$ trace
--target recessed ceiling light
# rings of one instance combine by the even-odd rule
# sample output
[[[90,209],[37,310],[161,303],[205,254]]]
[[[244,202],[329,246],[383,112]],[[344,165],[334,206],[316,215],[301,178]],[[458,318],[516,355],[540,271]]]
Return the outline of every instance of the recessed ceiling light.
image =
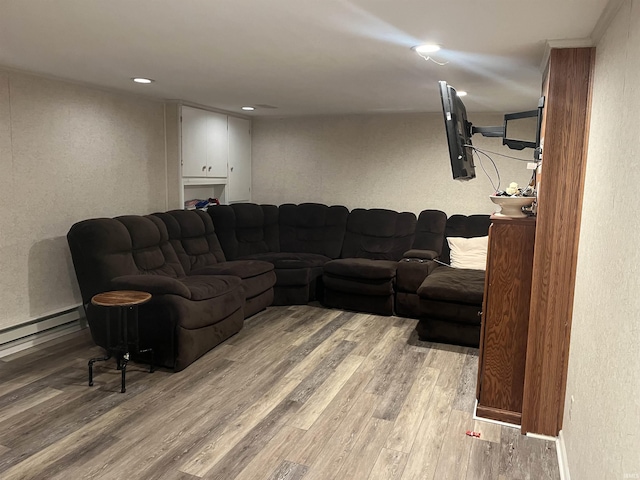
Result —
[[[255,107],[251,106],[241,106],[242,110],[249,111],[254,111],[255,109]]]
[[[435,44],[422,44],[424,45],[420,45],[412,47],[412,48],[416,53],[420,54],[429,53],[433,53],[438,51],[442,48],[439,45]]]
[[[153,80],[148,78],[140,77],[135,77],[131,79],[136,83],[145,84],[149,84],[155,81]]]
[[[457,96],[462,97],[467,96],[467,92],[465,91],[457,91]]]

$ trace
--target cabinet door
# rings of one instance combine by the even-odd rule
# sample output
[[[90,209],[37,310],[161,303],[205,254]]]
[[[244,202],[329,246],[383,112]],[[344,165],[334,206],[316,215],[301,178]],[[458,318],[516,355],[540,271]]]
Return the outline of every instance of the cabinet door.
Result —
[[[227,116],[221,114],[210,112],[206,112],[208,117],[207,129],[208,141],[207,169],[206,176],[211,177],[227,177],[228,160],[229,150],[228,129]]]
[[[251,121],[234,117],[229,117],[229,155],[228,202],[251,201]]]
[[[521,422],[525,368],[535,232],[535,218],[502,218],[493,218],[489,236],[489,245],[483,311],[483,319],[477,390],[478,398],[477,415],[483,417],[516,424]]]
[[[208,134],[209,112],[199,109],[183,106],[181,114],[182,118],[181,128],[182,148],[182,177],[203,177],[207,175],[207,162],[209,145]]]

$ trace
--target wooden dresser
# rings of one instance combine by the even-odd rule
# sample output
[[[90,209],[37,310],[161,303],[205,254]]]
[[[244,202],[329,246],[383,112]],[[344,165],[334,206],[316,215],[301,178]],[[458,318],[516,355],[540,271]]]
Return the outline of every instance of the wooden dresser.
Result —
[[[478,400],[477,416],[517,424],[521,424],[526,356],[536,219],[532,217],[524,218],[512,218],[491,216],[492,223],[490,227],[486,277],[485,282],[480,344],[478,378],[476,396]]]

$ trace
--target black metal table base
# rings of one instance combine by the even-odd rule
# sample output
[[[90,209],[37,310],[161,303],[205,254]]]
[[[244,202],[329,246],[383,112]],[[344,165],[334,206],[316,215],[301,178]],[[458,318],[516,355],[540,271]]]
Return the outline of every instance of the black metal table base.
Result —
[[[108,361],[115,353],[117,370],[121,370],[121,393],[126,393],[126,368],[130,358],[129,347],[133,345],[135,354],[150,353],[150,362],[149,373],[154,373],[154,353],[153,348],[139,349],[138,344],[138,318],[136,305],[132,307],[117,307],[111,310],[118,310],[117,327],[117,344],[111,348],[111,334],[112,324],[110,316],[108,316],[107,335],[107,354],[103,357],[98,357],[92,358],[88,361],[89,379],[89,386],[93,386],[93,363],[101,361]],[[133,318],[135,337],[134,341],[130,344],[128,337],[127,319],[126,317],[127,311],[131,312]]]

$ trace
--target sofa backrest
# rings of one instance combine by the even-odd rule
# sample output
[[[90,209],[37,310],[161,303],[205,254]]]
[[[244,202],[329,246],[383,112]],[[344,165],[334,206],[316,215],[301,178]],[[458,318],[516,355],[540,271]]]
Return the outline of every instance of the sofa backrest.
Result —
[[[214,206],[208,208],[207,212],[211,218],[223,251],[227,260],[233,260],[250,255],[271,252],[279,252],[278,208],[273,205],[259,205],[251,203],[238,203],[238,204]]]
[[[279,206],[279,229],[280,251],[296,253],[311,253],[320,254],[333,259],[339,258],[346,230],[347,220],[349,213],[345,206],[330,206],[314,203],[304,203],[299,205],[285,204]]]
[[[417,219],[415,214],[410,212],[399,213],[395,211],[383,209],[354,209],[348,216],[346,232],[341,254],[341,258],[363,258],[393,260],[400,260],[405,252],[410,249],[413,243]]]
[[[447,219],[445,233],[445,237],[442,246],[442,252],[440,256],[441,261],[448,264],[450,263],[450,251],[447,240],[448,237],[462,237],[466,238],[487,236],[491,221],[489,215],[482,215],[481,214],[468,216],[464,215],[453,215]]]
[[[183,268],[187,272],[226,261],[225,256],[217,236],[210,216],[205,212],[198,210],[172,210],[164,213],[155,213],[154,216],[159,218],[166,226],[170,242],[174,249]]]
[[[424,210],[419,214],[417,222],[414,241],[412,247],[413,249],[434,251],[441,254],[447,221],[447,217],[444,212],[437,210]]]
[[[67,237],[83,300],[86,305],[95,294],[109,290],[111,280],[118,276],[142,274],[161,275],[177,278],[185,275],[184,270],[173,248],[169,242],[167,230],[162,221],[154,216],[123,216],[112,219],[103,218],[81,221],[72,226]]]

